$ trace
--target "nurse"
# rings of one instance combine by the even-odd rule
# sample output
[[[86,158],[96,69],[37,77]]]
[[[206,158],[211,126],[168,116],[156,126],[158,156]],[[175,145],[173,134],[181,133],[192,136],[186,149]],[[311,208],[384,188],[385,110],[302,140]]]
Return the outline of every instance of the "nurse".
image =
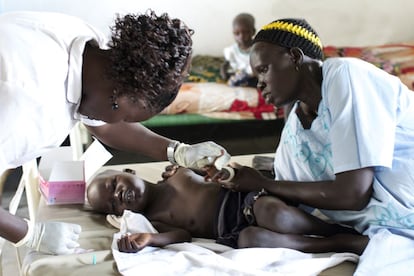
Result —
[[[228,162],[229,156],[223,148],[211,141],[190,146],[158,135],[138,123],[155,115],[172,102],[188,72],[192,49],[192,31],[180,19],[172,19],[166,13],[159,16],[149,10],[146,14],[129,14],[117,17],[113,26],[110,39],[89,24],[75,17],[54,13],[32,12],[18,12],[2,14],[0,18],[0,101],[2,105],[0,109],[1,126],[0,139],[0,173],[10,168],[14,168],[42,155],[46,151],[59,146],[65,139],[76,122],[81,121],[94,136],[107,145],[125,151],[140,153],[158,160],[167,160],[185,167],[201,168],[214,161]],[[33,223],[12,215],[0,208],[0,236],[19,246],[25,245],[43,252],[55,254],[73,253],[81,230],[79,225],[56,222],[43,222]]]

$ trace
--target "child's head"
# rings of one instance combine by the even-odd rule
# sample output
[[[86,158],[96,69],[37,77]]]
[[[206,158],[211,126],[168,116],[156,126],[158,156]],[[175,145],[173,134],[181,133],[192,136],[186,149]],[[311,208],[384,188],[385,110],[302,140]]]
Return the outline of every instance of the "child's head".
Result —
[[[88,186],[87,191],[87,198],[89,203],[93,210],[106,214],[122,215],[124,210],[129,210],[137,212],[142,212],[147,204],[146,188],[148,183],[139,178],[129,171],[106,170],[95,177]]]
[[[115,82],[116,97],[128,96],[131,101],[140,103],[154,114],[159,112],[174,100],[181,85],[188,72],[192,50],[192,41],[191,36],[193,32],[180,19],[171,19],[166,13],[158,17],[152,10],[146,14],[137,15],[130,14],[117,18],[112,29],[112,38],[109,44],[111,55],[111,65],[109,71],[109,76]]]
[[[246,13],[241,13],[236,16],[233,20],[233,32],[234,38],[240,49],[246,50],[249,49],[252,44],[253,36],[254,36],[256,31],[255,28],[255,21],[254,17],[250,14]]]

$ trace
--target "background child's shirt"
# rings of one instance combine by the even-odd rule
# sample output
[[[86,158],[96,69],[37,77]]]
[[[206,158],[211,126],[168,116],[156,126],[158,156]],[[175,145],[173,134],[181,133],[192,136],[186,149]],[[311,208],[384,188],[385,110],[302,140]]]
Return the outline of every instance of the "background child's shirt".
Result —
[[[252,70],[250,65],[249,54],[250,56],[250,51],[245,52],[245,51],[240,50],[240,49],[236,43],[224,49],[224,56],[226,60],[230,63],[230,65],[234,72],[232,73],[239,71],[247,73],[248,75],[252,75]]]

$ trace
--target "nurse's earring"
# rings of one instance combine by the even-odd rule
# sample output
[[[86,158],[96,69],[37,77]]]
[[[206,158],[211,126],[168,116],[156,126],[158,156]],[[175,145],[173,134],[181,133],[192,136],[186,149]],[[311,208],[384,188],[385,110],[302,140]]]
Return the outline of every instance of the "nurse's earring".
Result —
[[[299,71],[299,66],[297,65],[296,64],[295,69],[298,73]]]
[[[117,91],[115,90],[113,90],[113,94],[114,95],[110,96],[110,98],[112,102],[112,106],[111,104],[112,110],[116,110],[120,107],[119,106],[117,102]]]
[[[112,110],[117,110],[119,107],[118,103],[115,101],[112,103]]]

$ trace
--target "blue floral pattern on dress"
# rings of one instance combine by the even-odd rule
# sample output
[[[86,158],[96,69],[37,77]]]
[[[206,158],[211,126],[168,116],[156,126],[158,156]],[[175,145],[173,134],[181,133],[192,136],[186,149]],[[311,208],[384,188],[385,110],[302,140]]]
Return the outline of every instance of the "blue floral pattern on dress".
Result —
[[[330,144],[322,145],[322,149],[319,151],[312,151],[308,143],[305,142],[299,145],[298,152],[298,158],[307,164],[313,176],[318,178],[326,174],[327,170],[332,171],[333,169],[331,161],[332,159],[332,154]]]
[[[393,204],[388,204],[387,207],[379,206],[371,206],[370,208],[373,214],[373,218],[366,223],[370,224],[390,227],[414,229],[414,213],[406,215],[402,215],[401,212],[394,207]]]
[[[293,128],[291,124],[285,125],[283,143],[287,146],[289,146],[294,154],[294,158],[300,163],[306,163],[312,175],[317,179],[326,179],[326,176],[332,177],[333,173],[331,142],[325,142],[330,140],[325,138],[328,135],[329,131],[328,123],[326,121],[326,109],[322,105],[319,109],[320,112],[318,116],[312,124],[312,130],[303,129],[303,128],[299,120],[297,120],[297,124]],[[301,134],[304,132],[308,132],[305,134]],[[315,131],[316,128],[319,131]]]

